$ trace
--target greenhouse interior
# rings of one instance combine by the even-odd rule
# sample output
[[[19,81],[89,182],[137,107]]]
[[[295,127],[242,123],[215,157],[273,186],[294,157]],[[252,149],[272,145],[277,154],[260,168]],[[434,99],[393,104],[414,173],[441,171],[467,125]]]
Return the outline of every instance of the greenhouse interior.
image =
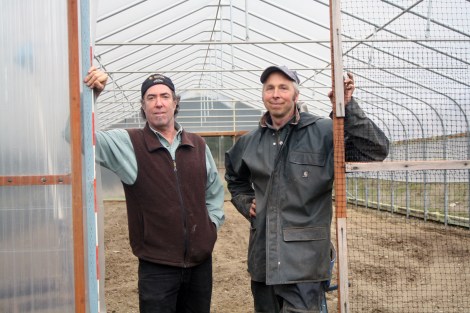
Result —
[[[343,72],[354,78],[354,99],[367,116],[390,140],[387,158],[379,162],[353,162],[342,160],[336,166],[333,199],[332,242],[338,254],[331,281],[337,287],[327,291],[328,312],[470,312],[470,0],[433,1],[429,0],[341,0],[229,0],[93,1],[2,1],[0,40],[2,44],[0,81],[4,89],[1,96],[0,178],[0,312],[135,312],[127,307],[115,307],[107,293],[114,280],[107,277],[107,268],[111,262],[106,253],[105,213],[108,201],[126,201],[122,182],[113,172],[95,163],[95,133],[119,129],[143,128],[147,121],[141,117],[141,84],[153,73],[170,77],[180,100],[176,122],[185,130],[203,137],[212,154],[221,180],[225,185],[225,154],[240,137],[257,129],[266,110],[262,97],[263,85],[259,76],[270,66],[286,66],[298,74],[299,110],[333,121],[334,126],[348,121],[342,114]],[[252,312],[252,302],[243,307],[235,292],[222,305],[214,301],[225,291],[218,291],[215,271],[211,312],[223,313]],[[92,65],[108,75],[107,85],[99,96],[83,83]],[[246,250],[240,262],[232,262],[246,275]],[[335,153],[344,152],[344,135],[336,133],[342,145]],[[224,205],[230,205],[230,193],[226,192]],[[341,233],[347,219],[347,238]],[[249,234],[249,223],[245,223],[243,231]]]

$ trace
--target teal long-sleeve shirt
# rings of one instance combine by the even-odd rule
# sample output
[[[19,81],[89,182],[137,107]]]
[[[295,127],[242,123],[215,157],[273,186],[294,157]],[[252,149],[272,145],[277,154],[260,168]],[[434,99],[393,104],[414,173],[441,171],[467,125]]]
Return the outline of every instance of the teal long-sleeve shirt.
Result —
[[[114,129],[106,131],[100,131],[96,132],[96,157],[98,163],[114,172],[124,183],[132,185],[136,181],[137,175],[137,163],[132,143],[127,131],[123,129]],[[216,226],[218,230],[224,222],[225,216],[223,207],[224,197],[224,189],[218,174],[216,165],[208,146],[206,144],[206,163],[207,173],[206,198],[206,205],[210,219]],[[154,131],[162,144],[170,153],[173,159],[175,159],[175,152],[180,143],[182,130],[181,126],[177,124],[177,134],[171,145],[158,131]]]

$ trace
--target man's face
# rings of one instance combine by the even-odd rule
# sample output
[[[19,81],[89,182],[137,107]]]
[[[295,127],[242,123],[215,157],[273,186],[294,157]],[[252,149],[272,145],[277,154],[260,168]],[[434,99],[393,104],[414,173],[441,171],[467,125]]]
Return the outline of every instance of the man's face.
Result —
[[[264,105],[269,112],[273,120],[279,120],[286,122],[294,115],[295,105],[298,99],[298,95],[295,90],[293,82],[281,73],[279,72],[272,72],[263,85],[263,92],[262,96]]]
[[[173,98],[173,94],[170,88],[162,84],[158,84],[149,88],[146,92],[143,99],[142,109],[144,110],[147,121],[152,128],[159,131],[163,131],[174,128],[174,114],[176,107],[176,99]]]

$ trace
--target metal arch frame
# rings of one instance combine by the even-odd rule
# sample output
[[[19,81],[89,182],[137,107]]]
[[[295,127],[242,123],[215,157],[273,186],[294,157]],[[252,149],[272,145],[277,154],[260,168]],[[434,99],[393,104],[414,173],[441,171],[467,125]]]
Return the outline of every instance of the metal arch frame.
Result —
[[[424,47],[425,48],[450,58],[452,58],[467,65],[470,65],[470,63],[466,61],[452,56],[439,50],[425,45],[420,42],[422,41],[414,40],[411,41],[415,43]],[[396,36],[403,38],[407,38],[397,33],[391,31],[386,28],[376,25],[354,15],[343,11],[342,13],[350,16],[372,26],[380,28],[385,31],[389,32]],[[427,69],[432,73],[464,85],[470,88],[470,85],[438,72]],[[404,62],[412,64],[414,63],[402,58],[398,58],[398,57],[390,53],[377,48],[372,46],[373,49],[381,52],[385,54],[390,55],[399,59]],[[318,2],[320,0],[313,0]],[[368,41],[362,41],[365,43]],[[423,0],[419,0],[420,2]],[[421,66],[416,66],[419,67]]]
[[[96,43],[99,45],[99,42]],[[239,9],[238,7],[235,8]],[[101,38],[103,38],[102,36]],[[206,44],[205,42],[204,44]],[[242,9],[240,9],[240,10],[241,10]],[[122,29],[122,28],[121,27],[121,29]],[[109,51],[109,50],[108,49],[108,51]],[[102,54],[101,53],[101,55],[102,55]]]
[[[287,11],[292,14],[296,15],[297,17],[301,17],[311,22],[315,22],[311,20],[303,17],[284,8],[282,8],[282,9]],[[355,18],[360,19],[356,16],[354,16],[346,12],[342,12],[345,14],[348,14]],[[326,5],[324,2],[316,0],[316,2],[320,3],[321,4]],[[449,27],[441,23],[439,25],[446,27]],[[368,23],[371,25],[373,25],[372,24],[366,21],[362,20],[363,22]],[[242,10],[243,9],[236,7],[238,6],[233,6],[236,8],[240,10]],[[418,14],[411,11],[413,14],[418,15]],[[398,8],[401,8],[402,10],[406,10],[400,7]],[[204,8],[208,7],[209,6],[205,6]],[[275,6],[271,4],[272,6],[277,7]],[[208,5],[211,6],[215,6],[213,5]],[[264,1],[262,2],[266,2],[266,3],[268,2]],[[459,61],[463,61],[461,60],[459,59]],[[431,21],[435,22],[434,20]],[[182,3],[186,1],[181,2]],[[318,22],[317,25],[319,25]],[[102,20],[104,19],[99,19]],[[251,15],[253,15],[252,13]],[[388,29],[387,31],[389,31]],[[416,40],[415,42],[417,42]],[[427,48],[429,48],[428,46]],[[448,54],[447,56],[449,56]],[[439,74],[438,72],[437,74]]]
[[[243,83],[248,85],[257,81],[248,77],[243,73],[239,73],[242,69],[233,68],[235,57],[238,61],[243,60],[233,55],[235,49],[257,59],[267,61],[267,59],[254,54],[241,46],[244,45],[254,45],[267,52],[267,48],[259,46],[273,42],[278,38],[266,36],[264,38],[271,38],[271,41],[249,41],[250,33],[255,34],[264,35],[254,27],[249,27],[248,18],[263,21],[268,23],[272,22],[253,12],[248,12],[248,4],[245,0],[245,7],[233,5],[231,1],[227,4],[209,5],[196,9],[198,11],[210,8],[225,9],[230,7],[230,18],[222,16],[222,14],[215,13],[215,18],[204,19],[185,27],[179,28],[185,30],[195,25],[199,25],[204,22],[212,22],[214,26],[211,32],[213,34],[219,30],[220,37],[218,42],[214,36],[214,41],[210,42],[206,42],[202,41],[173,43],[169,42],[161,42],[151,44],[153,45],[177,45],[181,44],[194,45],[202,45],[206,46],[205,51],[208,52],[211,47],[221,52],[215,56],[207,57],[207,63],[202,63],[203,68],[209,66],[212,70],[199,73],[200,81],[208,88],[195,88],[191,89],[191,79],[196,76],[185,74],[183,70],[176,74],[177,77],[181,77],[184,83],[182,85],[184,92],[189,92],[194,91],[203,94],[210,88],[214,95],[220,95],[223,97],[233,99],[241,99],[249,105],[255,108],[257,103],[259,103],[259,96],[256,92],[256,88],[247,88],[243,89],[231,88],[218,88],[221,86],[231,86],[235,87]],[[398,32],[391,29],[387,26],[392,22],[405,14],[411,14],[420,18],[426,18],[429,22],[437,25],[464,37],[469,38],[469,34],[456,28],[419,13],[413,8],[423,1],[419,0],[405,8],[385,0],[381,1],[395,8],[401,10],[382,25],[377,24],[346,11],[341,11],[342,13],[370,26],[382,31],[392,34],[399,38],[385,41],[409,41],[421,47],[427,51],[432,51],[444,57],[453,59],[462,64],[469,65],[468,61],[426,44],[426,42],[439,41],[444,41],[441,39],[436,39],[420,38],[410,39],[406,38]],[[373,35],[368,36],[364,39],[353,39],[343,32],[343,42],[355,42],[359,43],[347,50],[352,51],[356,47],[362,44],[368,46],[375,51],[385,54],[390,57],[400,61],[405,65],[409,64],[411,68],[418,68],[428,71],[432,74],[443,78],[447,81],[456,83],[462,86],[470,87],[467,82],[460,79],[456,79],[439,71],[437,67],[427,67],[375,46],[371,45],[371,43],[384,40],[369,38]],[[424,90],[428,90],[448,99],[459,109],[466,125],[467,132],[470,132],[469,121],[464,109],[458,100],[430,86],[425,86],[416,81],[412,81],[395,73],[391,68],[377,67],[377,69],[406,81],[415,86]],[[297,48],[294,44],[315,43],[324,48],[328,41],[314,40],[310,40],[306,36],[285,27],[286,23],[276,23],[272,25],[279,29],[283,29],[306,40],[289,40],[279,41],[275,43],[283,43],[286,49]],[[328,26],[323,25],[302,14],[297,13],[282,5],[272,4],[265,0],[259,0],[275,8],[284,11],[296,18],[304,20],[310,23],[316,27],[321,27],[327,30]],[[325,111],[329,104],[328,100],[316,99],[307,92],[302,95],[306,98],[302,100],[310,107],[320,112]],[[307,78],[305,82],[316,76],[326,78],[330,76],[324,71],[330,67],[327,61],[323,60],[326,64],[325,69],[315,70],[302,64],[306,69],[315,71],[314,75]],[[233,9],[245,13],[245,23],[234,21],[232,17]],[[388,89],[405,97],[412,98],[419,101],[419,99],[415,98],[404,90],[399,90],[398,86],[394,87],[387,86]],[[234,42],[234,25],[238,28],[245,28],[246,33],[244,38],[241,36],[236,36],[236,40],[241,40],[238,42]],[[305,87],[309,90],[315,91],[319,88],[328,88],[327,84],[320,80],[315,80],[314,84],[324,86]],[[438,110],[431,105],[433,104],[427,104],[436,114],[444,130],[443,132],[446,133],[444,121]],[[147,44],[135,42],[139,37],[134,37],[132,42],[126,42],[116,46],[133,45]],[[101,45],[110,45],[115,43],[104,42],[106,36],[110,36],[112,32],[101,37]],[[100,19],[102,21],[125,9],[121,8]],[[351,57],[367,65],[366,59],[355,58],[346,52],[344,57]],[[370,88],[380,88],[379,86],[365,87],[363,84],[362,89],[372,94]],[[230,31],[226,32],[222,24],[230,22]],[[467,141],[467,154],[470,159],[470,137]],[[325,6],[329,5],[323,0],[314,0],[315,2]],[[196,38],[204,33],[204,31],[187,37],[190,38]],[[222,37],[226,35],[230,36],[232,40],[223,42]],[[355,66],[353,70],[359,75],[362,68]],[[468,42],[468,39],[445,39],[451,41],[461,41]],[[232,65],[232,71],[223,69],[226,65]],[[144,1],[139,1],[125,7],[129,8]],[[214,72],[206,79],[202,78],[209,72]],[[136,23],[132,23],[119,29],[123,30]],[[218,21],[220,30],[214,28]],[[231,52],[225,49],[226,45],[230,47]],[[224,75],[228,71],[232,72],[232,75]],[[204,94],[208,101],[210,99],[208,94]],[[122,56],[113,61],[123,60]],[[176,6],[188,1],[181,1]],[[231,56],[231,63],[226,56]],[[119,115],[125,118],[126,113]],[[249,62],[247,56],[244,62]],[[316,106],[311,105],[315,100]],[[123,93],[124,98],[129,95]],[[164,37],[169,39],[172,35]],[[309,54],[310,58],[316,56]],[[123,78],[120,76],[116,82]],[[120,89],[128,89],[127,86]],[[223,100],[227,102],[235,100]],[[365,77],[365,81],[370,81]],[[428,152],[423,151],[424,155]],[[220,10],[221,13],[226,11]],[[132,62],[140,62],[135,60]]]
[[[116,34],[122,31],[122,30],[126,30],[133,26],[138,25],[139,23],[148,19],[151,17],[154,17],[159,15],[163,12],[165,12],[172,8],[176,7],[185,2],[187,2],[190,0],[183,0],[175,4],[169,6],[161,10],[154,13],[148,15],[138,20],[137,20],[130,24],[124,26],[112,32],[100,37],[96,38],[96,43],[100,42],[100,41]],[[148,31],[147,33],[141,34],[137,37],[141,37],[146,35],[156,30],[158,28],[154,28],[154,29]],[[126,6],[124,10],[120,10],[120,12],[124,12],[123,11],[133,7],[133,5],[129,6]],[[98,23],[104,20],[99,18],[96,23]],[[110,16],[105,17],[109,19]],[[145,1],[142,1],[138,3],[141,3]]]

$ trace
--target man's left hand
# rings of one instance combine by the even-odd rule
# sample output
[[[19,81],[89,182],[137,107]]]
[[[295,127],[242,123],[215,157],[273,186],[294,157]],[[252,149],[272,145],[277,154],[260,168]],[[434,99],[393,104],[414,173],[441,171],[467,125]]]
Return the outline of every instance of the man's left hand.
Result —
[[[346,75],[347,77],[343,79],[344,89],[344,102],[345,106],[351,101],[352,97],[355,87],[354,82],[354,78],[352,74],[348,72]],[[328,96],[333,105],[333,91],[328,92]]]
[[[352,97],[355,87],[354,83],[354,79],[352,73],[347,72],[347,78],[344,79],[344,101],[346,106],[350,101]]]

